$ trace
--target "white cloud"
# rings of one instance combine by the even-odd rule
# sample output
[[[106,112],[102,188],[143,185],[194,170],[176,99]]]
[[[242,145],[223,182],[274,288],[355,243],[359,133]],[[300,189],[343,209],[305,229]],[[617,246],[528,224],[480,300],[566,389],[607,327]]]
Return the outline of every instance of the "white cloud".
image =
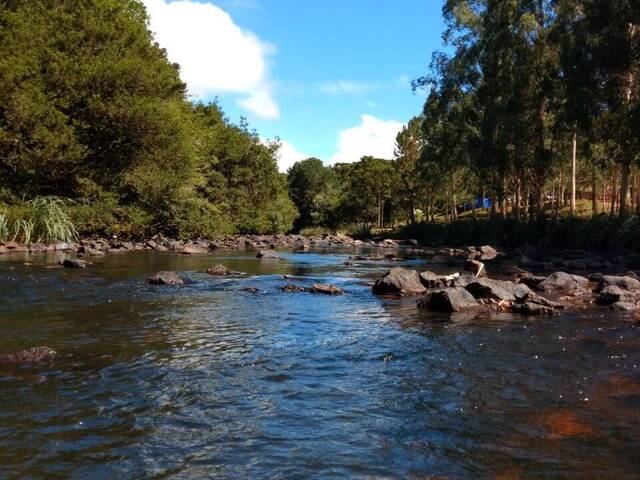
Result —
[[[189,93],[200,98],[228,92],[246,95],[238,104],[259,116],[273,119],[279,116],[278,107],[272,95],[272,87],[269,77],[267,57],[274,52],[274,47],[263,42],[250,32],[244,31],[234,23],[229,14],[215,5],[186,0],[170,2],[166,0],[143,0],[150,17],[150,28],[159,44],[167,50],[168,58],[181,66],[181,77],[187,84]]]
[[[361,157],[369,155],[380,158],[391,159],[394,155],[396,136],[403,126],[402,123],[392,120],[382,120],[370,115],[362,115],[360,124],[354,127],[345,129],[339,132],[338,149],[330,160],[329,164],[344,163],[351,163],[359,161]]]
[[[280,172],[286,173],[289,168],[294,164],[299,161],[309,158],[311,156],[297,150],[289,141],[280,141],[281,146],[278,152],[278,167]]]
[[[375,88],[375,85],[366,83],[347,80],[341,80],[337,81],[324,83],[319,86],[321,92],[329,95],[352,94],[359,94],[366,93]]]

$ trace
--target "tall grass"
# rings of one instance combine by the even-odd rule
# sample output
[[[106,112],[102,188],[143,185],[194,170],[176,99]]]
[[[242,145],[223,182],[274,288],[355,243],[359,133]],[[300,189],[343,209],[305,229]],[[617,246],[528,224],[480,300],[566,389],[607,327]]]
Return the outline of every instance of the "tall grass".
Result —
[[[47,197],[40,197],[16,206],[7,207],[6,212],[0,212],[0,241],[4,242],[11,241],[16,241],[24,243],[30,243],[36,241],[42,243],[50,243],[71,242],[77,239],[78,235],[75,226],[65,211],[66,201],[58,197],[49,196]]]

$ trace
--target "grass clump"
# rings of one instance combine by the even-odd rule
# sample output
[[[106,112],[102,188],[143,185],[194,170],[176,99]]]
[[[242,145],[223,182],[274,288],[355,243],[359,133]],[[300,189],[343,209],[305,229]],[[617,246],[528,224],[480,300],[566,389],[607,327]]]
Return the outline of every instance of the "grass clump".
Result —
[[[38,197],[32,200],[5,207],[0,213],[0,241],[5,242],[11,241],[15,242],[28,243],[36,242],[41,243],[67,243],[75,241],[78,237],[77,230],[66,211],[67,207],[66,202],[58,197],[49,196],[45,197]]]

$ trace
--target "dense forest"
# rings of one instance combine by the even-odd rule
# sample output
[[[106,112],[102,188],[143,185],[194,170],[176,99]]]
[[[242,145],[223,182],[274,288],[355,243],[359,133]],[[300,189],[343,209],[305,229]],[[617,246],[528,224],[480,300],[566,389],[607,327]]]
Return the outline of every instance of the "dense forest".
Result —
[[[114,234],[141,236],[159,232],[186,237],[235,232],[282,232],[290,229],[297,210],[288,197],[286,179],[277,171],[277,143],[264,144],[245,122],[231,124],[217,104],[193,104],[187,100],[186,88],[179,76],[179,66],[169,63],[164,52],[152,39],[144,6],[136,0],[93,0],[78,2],[55,0],[3,1],[0,22],[0,200],[9,207],[0,222],[0,236],[4,225],[5,237],[14,235],[12,225],[24,225],[19,237],[30,237],[31,230],[44,230],[35,211],[45,198],[58,198],[80,233]]]
[[[428,93],[422,115],[412,119],[398,136],[395,160],[364,159],[355,165],[338,165],[325,175],[313,174],[314,179],[324,178],[333,187],[324,187],[312,182],[320,200],[314,206],[307,191],[305,198],[293,196],[302,213],[298,221],[357,220],[382,227],[415,222],[432,223],[487,216],[524,224],[539,224],[567,217],[596,217],[593,228],[601,235],[603,226],[621,229],[637,240],[640,227],[636,215],[640,206],[640,1],[632,0],[446,0],[442,11],[447,24],[443,51],[435,53],[427,75],[412,82],[415,89]],[[326,211],[325,191],[340,187],[351,202],[337,205],[332,214]],[[322,166],[309,160],[307,166],[295,165],[289,175],[290,186],[305,185],[298,177]]]
[[[227,120],[218,104],[193,104],[187,97],[179,69],[153,41],[144,7],[137,0],[89,0],[77,3],[58,0],[4,1],[0,15],[0,188],[0,237],[12,235],[10,227],[48,198],[55,198],[80,233],[147,235],[158,232],[185,237],[229,233],[327,230],[388,228],[490,218],[527,225],[578,217],[605,218],[637,233],[640,196],[640,0],[446,0],[442,9],[447,27],[443,37],[443,50],[434,54],[426,75],[413,81],[413,89],[427,94],[422,114],[410,120],[398,135],[394,159],[365,157],[354,163],[328,166],[314,157],[295,164],[286,175],[277,173],[278,142],[266,144],[243,120],[238,126]]]

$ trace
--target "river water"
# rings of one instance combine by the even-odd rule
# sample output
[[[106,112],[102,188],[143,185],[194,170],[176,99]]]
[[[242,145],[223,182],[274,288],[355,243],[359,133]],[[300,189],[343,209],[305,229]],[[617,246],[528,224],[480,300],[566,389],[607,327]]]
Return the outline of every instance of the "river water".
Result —
[[[60,352],[53,364],[27,368],[0,367],[0,478],[248,478],[512,479],[523,478],[640,478],[640,328],[628,319],[597,308],[550,318],[524,318],[501,314],[488,319],[460,316],[450,319],[416,311],[415,300],[380,299],[372,295],[370,281],[389,267],[389,263],[358,263],[344,267],[350,252],[283,253],[283,260],[257,260],[252,254],[231,252],[203,258],[154,253],[133,253],[100,258],[86,271],[52,267],[55,257],[0,257],[0,354],[45,344]],[[314,282],[334,283],[346,292],[338,297],[279,291],[287,282],[309,287]],[[144,280],[159,270],[175,270],[190,282],[182,287],[148,286]],[[249,275],[237,278],[215,278],[200,272],[217,262]],[[418,260],[400,263],[424,269],[429,266]],[[242,291],[249,286],[261,289],[258,294]]]

